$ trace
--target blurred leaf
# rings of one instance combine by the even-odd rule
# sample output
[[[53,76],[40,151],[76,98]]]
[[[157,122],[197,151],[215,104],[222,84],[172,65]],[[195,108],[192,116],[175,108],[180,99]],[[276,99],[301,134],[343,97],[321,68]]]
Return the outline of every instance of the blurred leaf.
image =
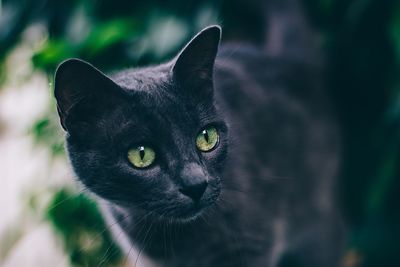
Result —
[[[64,59],[69,58],[74,56],[76,48],[72,47],[66,42],[62,40],[48,40],[43,48],[36,53],[32,58],[33,63],[36,68],[43,69],[47,71],[52,71],[56,69],[57,65],[61,63]]]
[[[57,232],[62,238],[66,249],[70,257],[71,263],[75,266],[98,266],[101,262],[101,266],[115,266],[121,261],[121,252],[110,236],[108,229],[95,203],[81,194],[77,194],[64,189],[62,189],[56,193],[47,210],[47,216],[50,221]]]
[[[355,229],[351,235],[351,246],[357,250],[362,260],[362,264],[359,266],[366,267],[372,267],[383,266],[392,267],[399,266],[398,253],[398,241],[397,237],[400,234],[398,225],[388,223],[378,217],[371,217],[366,221],[362,227]]]
[[[395,47],[397,63],[400,64],[400,4],[398,3],[395,9],[393,19],[392,24],[390,28],[390,33],[393,40],[394,47]]]
[[[58,124],[58,119],[54,113],[53,116],[46,116],[39,120],[35,122],[31,129],[32,134],[37,143],[46,145],[50,150],[54,156],[60,155],[64,155],[64,139],[59,125]]]
[[[135,32],[134,30],[134,24],[130,20],[122,19],[117,19],[119,20],[114,20],[97,25],[84,42],[83,47],[83,51],[90,56],[94,56],[100,53],[105,50],[111,46],[124,41],[130,39]]]
[[[384,161],[378,173],[378,176],[374,183],[372,183],[371,192],[367,201],[367,207],[368,213],[372,214],[376,214],[381,211],[385,203],[386,197],[390,188],[392,185],[396,175],[397,163],[399,154],[397,150],[397,146],[395,144],[391,144],[390,149],[389,147],[389,152],[385,153]]]

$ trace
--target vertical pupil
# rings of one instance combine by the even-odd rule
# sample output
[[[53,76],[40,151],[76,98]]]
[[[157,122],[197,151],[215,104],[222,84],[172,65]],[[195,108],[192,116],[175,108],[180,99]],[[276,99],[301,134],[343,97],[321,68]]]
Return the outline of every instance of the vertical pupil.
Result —
[[[207,130],[203,130],[203,135],[207,143],[209,142],[209,135]]]
[[[140,146],[139,149],[139,155],[141,159],[142,161],[145,155],[144,147],[142,146]]]

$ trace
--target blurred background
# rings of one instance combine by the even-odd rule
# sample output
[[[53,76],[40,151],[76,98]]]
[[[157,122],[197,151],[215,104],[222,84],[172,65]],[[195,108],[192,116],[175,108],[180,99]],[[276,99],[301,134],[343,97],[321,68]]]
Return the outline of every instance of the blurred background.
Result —
[[[68,166],[63,146],[63,133],[59,125],[52,90],[53,75],[57,65],[66,58],[77,57],[87,60],[106,72],[121,68],[158,63],[171,57],[195,33],[204,26],[217,23],[223,26],[223,41],[262,41],[264,28],[263,13],[256,1],[232,0],[201,1],[155,0],[140,1],[118,0],[73,0],[69,1],[31,0],[0,0],[0,266],[8,267],[23,266],[128,266],[116,245],[112,242],[95,204],[82,194],[82,189],[75,185],[73,175]],[[339,198],[344,216],[349,228],[345,266],[400,266],[400,152],[400,0],[310,0],[303,2],[307,17],[317,30],[328,64],[328,82],[327,94],[331,94],[342,125],[344,140],[344,164],[341,177]]]

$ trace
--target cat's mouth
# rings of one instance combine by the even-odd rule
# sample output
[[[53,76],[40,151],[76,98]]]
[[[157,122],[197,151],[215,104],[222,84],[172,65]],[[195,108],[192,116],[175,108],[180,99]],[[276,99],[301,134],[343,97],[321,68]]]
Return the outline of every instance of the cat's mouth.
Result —
[[[216,203],[220,193],[220,192],[219,188],[212,193],[206,197],[199,201],[194,201],[189,204],[185,205],[185,207],[177,210],[177,216],[175,216],[175,219],[182,222],[186,222],[195,220],[201,217],[202,214],[208,209]]]
[[[204,211],[204,209],[200,207],[196,207],[191,209],[183,211],[180,211],[176,214],[171,217],[171,219],[178,222],[182,222],[184,223],[189,222],[195,220],[201,216],[201,215]]]
[[[195,220],[199,218],[209,206],[211,206],[214,202],[210,203],[209,203],[206,205],[198,203],[193,203],[192,208],[182,211],[179,215],[174,218],[177,220],[183,222],[187,222]]]
[[[202,198],[197,201],[190,200],[189,198],[184,198],[180,197],[172,199],[168,202],[164,202],[157,199],[150,201],[134,204],[131,202],[120,203],[122,207],[124,207],[131,211],[145,217],[149,216],[155,219],[162,221],[185,223],[197,220],[209,209],[213,207],[218,200],[221,191],[220,188],[216,188],[207,194]]]
[[[201,217],[201,215],[217,201],[218,195],[217,195],[204,199],[200,201],[188,203],[183,203],[175,208],[170,210],[171,211],[159,214],[161,218],[164,218],[168,220],[172,220],[178,222],[186,223],[187,222],[193,221]]]

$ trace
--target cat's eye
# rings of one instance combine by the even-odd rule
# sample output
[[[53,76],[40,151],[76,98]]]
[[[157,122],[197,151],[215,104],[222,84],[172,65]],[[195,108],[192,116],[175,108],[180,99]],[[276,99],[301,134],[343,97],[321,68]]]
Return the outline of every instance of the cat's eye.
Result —
[[[197,136],[196,141],[196,145],[199,150],[203,152],[207,152],[210,151],[216,147],[219,141],[219,135],[217,130],[215,127],[209,126],[201,131]]]
[[[151,165],[155,160],[155,151],[151,148],[147,146],[138,146],[138,147],[130,149],[127,155],[128,159],[135,167],[140,168],[145,168]]]

